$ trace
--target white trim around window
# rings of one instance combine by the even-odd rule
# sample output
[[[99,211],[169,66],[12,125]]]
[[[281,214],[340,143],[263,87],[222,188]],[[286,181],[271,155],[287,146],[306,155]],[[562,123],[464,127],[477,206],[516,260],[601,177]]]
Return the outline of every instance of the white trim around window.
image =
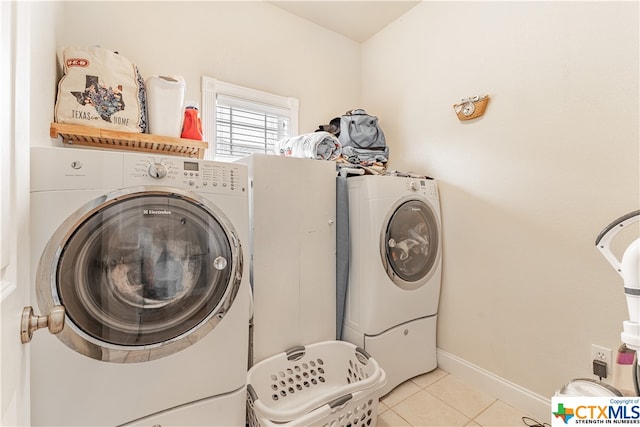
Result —
[[[204,137],[210,145],[204,158],[219,160],[233,160],[240,157],[235,154],[222,153],[222,142],[218,148],[218,122],[223,119],[219,115],[219,106],[228,109],[241,109],[267,117],[273,120],[279,120],[280,130],[279,137],[298,135],[298,119],[299,103],[296,98],[286,97],[232,84],[220,81],[210,77],[202,76],[202,120]],[[266,151],[267,144],[265,140],[264,145]],[[265,129],[265,133],[269,130]]]

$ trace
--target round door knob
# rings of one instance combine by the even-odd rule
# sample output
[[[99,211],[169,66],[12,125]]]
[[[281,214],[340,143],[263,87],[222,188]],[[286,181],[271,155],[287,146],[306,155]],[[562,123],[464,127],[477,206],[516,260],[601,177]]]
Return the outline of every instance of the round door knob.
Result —
[[[33,308],[30,306],[24,307],[21,320],[21,342],[25,344],[31,341],[34,332],[39,329],[47,327],[50,333],[57,334],[63,330],[65,321],[65,307],[57,305],[53,307],[48,315],[40,316],[34,315]]]

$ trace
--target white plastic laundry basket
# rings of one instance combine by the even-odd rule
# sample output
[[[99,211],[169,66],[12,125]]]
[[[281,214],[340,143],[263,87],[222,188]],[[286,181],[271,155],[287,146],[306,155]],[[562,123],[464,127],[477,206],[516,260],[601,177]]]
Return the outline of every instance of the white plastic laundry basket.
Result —
[[[262,361],[252,367],[248,373],[248,420],[251,427],[292,426],[316,426],[337,427],[349,425],[353,427],[372,427],[376,426],[377,408],[381,390],[386,382],[386,375],[377,362],[363,350],[350,343],[339,341],[327,341],[303,347],[296,347]]]

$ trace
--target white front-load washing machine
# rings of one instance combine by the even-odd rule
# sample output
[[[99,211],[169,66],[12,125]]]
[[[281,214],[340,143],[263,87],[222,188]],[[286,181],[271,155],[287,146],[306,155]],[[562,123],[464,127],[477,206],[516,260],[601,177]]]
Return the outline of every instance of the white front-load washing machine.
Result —
[[[31,370],[31,420],[33,425],[61,426],[142,425],[202,425],[245,426],[246,373],[248,361],[248,330],[250,314],[250,294],[246,250],[248,239],[248,202],[247,171],[244,165],[175,157],[153,153],[145,154],[70,148],[34,147],[31,151],[31,218],[32,278],[34,311],[44,315],[64,307],[64,328],[55,335],[37,331],[30,344]]]
[[[384,395],[405,380],[437,368],[436,349],[436,327],[441,281],[441,226],[439,196],[436,181],[431,179],[373,175],[348,178],[350,259],[348,288],[346,301],[343,339],[362,347],[376,359],[387,374],[387,384],[383,390]]]

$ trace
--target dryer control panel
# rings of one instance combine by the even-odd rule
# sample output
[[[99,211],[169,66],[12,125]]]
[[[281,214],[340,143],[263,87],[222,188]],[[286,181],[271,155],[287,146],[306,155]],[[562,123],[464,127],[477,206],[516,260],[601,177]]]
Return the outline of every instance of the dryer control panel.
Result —
[[[438,198],[437,185],[434,180],[426,179],[420,179],[411,179],[407,180],[407,190],[413,193],[414,192],[433,198]]]
[[[124,156],[124,186],[149,185],[164,185],[201,192],[228,194],[247,194],[247,173],[245,165],[232,163],[194,159],[186,159],[163,156]]]

